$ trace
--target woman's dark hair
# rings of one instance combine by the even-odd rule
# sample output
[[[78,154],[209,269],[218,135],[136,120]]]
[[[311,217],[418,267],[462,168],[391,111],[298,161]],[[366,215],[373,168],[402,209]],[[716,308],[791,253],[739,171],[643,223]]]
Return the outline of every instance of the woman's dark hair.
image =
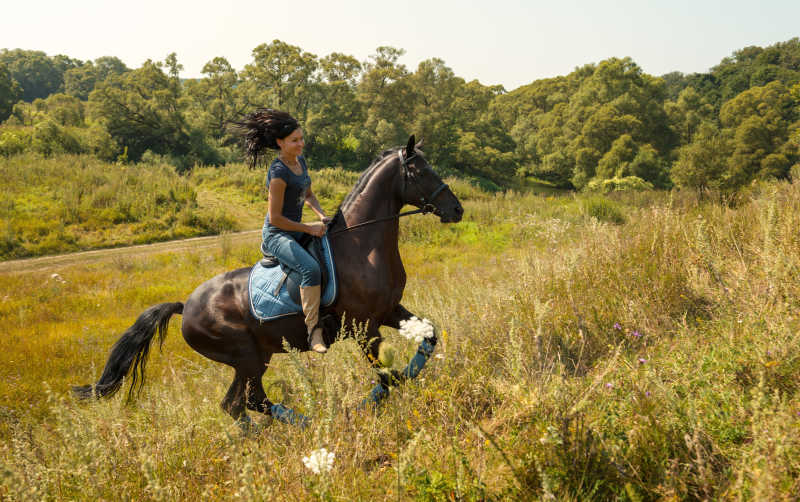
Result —
[[[251,166],[255,166],[265,149],[280,149],[275,139],[284,139],[299,127],[299,122],[287,112],[266,108],[260,108],[255,111],[242,117],[240,121],[231,121],[232,129],[243,138],[245,153],[250,159]]]

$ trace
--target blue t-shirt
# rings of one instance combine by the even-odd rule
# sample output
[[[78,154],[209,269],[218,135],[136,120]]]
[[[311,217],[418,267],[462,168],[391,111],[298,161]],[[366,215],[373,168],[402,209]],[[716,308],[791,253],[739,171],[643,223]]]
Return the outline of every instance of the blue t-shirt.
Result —
[[[305,161],[303,157],[299,156],[298,161],[302,167],[302,174],[297,175],[277,157],[270,165],[268,172],[266,185],[268,193],[270,183],[273,178],[277,178],[281,179],[286,183],[286,187],[281,214],[285,217],[296,222],[300,222],[302,218],[302,213],[307,191],[311,184],[311,181]],[[266,222],[269,226],[269,213],[267,213]]]

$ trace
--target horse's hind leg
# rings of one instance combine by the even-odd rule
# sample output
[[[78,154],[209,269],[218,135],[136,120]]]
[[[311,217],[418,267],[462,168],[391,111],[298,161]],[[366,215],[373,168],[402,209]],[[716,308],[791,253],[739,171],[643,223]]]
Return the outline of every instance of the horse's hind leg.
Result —
[[[235,374],[234,379],[229,388],[221,404],[221,408],[235,419],[239,419],[244,412],[245,408],[244,402],[245,390],[245,380],[237,370]]]
[[[269,360],[269,355],[265,360],[253,354],[244,361],[240,361],[235,368],[234,379],[221,404],[222,409],[236,420],[244,420],[246,408],[263,413],[267,413],[271,404],[267,399],[261,381]]]

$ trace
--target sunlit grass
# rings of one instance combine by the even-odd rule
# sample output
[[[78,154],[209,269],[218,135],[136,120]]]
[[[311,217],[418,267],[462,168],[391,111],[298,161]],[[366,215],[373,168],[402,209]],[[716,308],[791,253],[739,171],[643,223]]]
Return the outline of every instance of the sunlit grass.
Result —
[[[416,216],[403,220],[401,250],[409,276],[403,304],[439,327],[441,344],[418,380],[395,390],[381,410],[356,413],[355,408],[371,387],[374,376],[354,341],[337,342],[328,355],[288,354],[275,356],[263,381],[270,397],[315,418],[305,431],[252,415],[264,430],[245,436],[218,407],[233,372],[192,352],[180,337],[180,317],[173,319],[163,353],[152,353],[146,386],[136,403],[126,406],[123,395],[99,403],[77,404],[68,393],[69,386],[96,380],[115,339],[151,304],[183,300],[201,281],[223,271],[254,263],[259,258],[257,237],[248,246],[224,242],[213,251],[107,260],[58,270],[63,283],[36,272],[0,276],[0,305],[4,349],[0,354],[0,496],[16,500],[67,499],[122,499],[375,500],[792,500],[800,490],[800,304],[800,185],[781,183],[756,187],[736,204],[721,205],[689,193],[632,194],[608,198],[477,193],[465,198],[465,221],[440,226],[434,216]],[[337,454],[332,471],[326,475],[311,474],[300,459],[321,446]],[[384,335],[399,353],[394,364],[401,367],[414,350],[410,343],[388,328]],[[617,211],[624,221],[602,217]]]

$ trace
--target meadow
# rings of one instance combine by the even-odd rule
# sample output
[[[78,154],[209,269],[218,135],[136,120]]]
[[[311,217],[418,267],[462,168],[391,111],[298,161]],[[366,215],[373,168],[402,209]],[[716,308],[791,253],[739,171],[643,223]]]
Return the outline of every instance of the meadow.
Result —
[[[264,186],[265,169],[250,169],[239,163],[220,168],[199,167],[184,175],[177,174],[173,166],[163,162],[124,164],[105,162],[88,155],[60,155],[47,158],[29,153],[8,157],[0,157],[0,189],[4,194],[0,208],[0,259],[15,259],[170,240],[260,228],[267,208]],[[336,169],[324,169],[318,173],[321,198],[327,210],[333,210],[357,177],[357,173]]]
[[[173,318],[163,350],[151,353],[146,387],[132,404],[122,394],[103,402],[79,403],[71,397],[68,386],[96,380],[113,343],[147,306],[183,299],[205,279],[223,271],[252,264],[259,258],[257,240],[241,246],[222,236],[218,249],[99,260],[52,271],[0,274],[0,312],[4,350],[0,351],[0,499],[19,500],[276,500],[798,500],[800,480],[800,183],[778,182],[753,185],[733,199],[687,191],[545,196],[512,192],[491,194],[450,178],[466,209],[462,223],[441,226],[433,216],[415,216],[402,221],[401,250],[409,277],[403,304],[434,322],[441,334],[436,353],[417,380],[396,389],[379,410],[355,411],[376,379],[353,340],[341,340],[325,355],[291,353],[275,356],[264,379],[268,396],[314,418],[305,431],[251,414],[261,427],[258,433],[243,433],[218,406],[234,373],[194,353],[180,338],[180,317]],[[252,187],[260,187],[262,174],[231,166],[230,171],[198,173],[195,180],[173,181],[203,187],[234,222],[262,218],[261,208],[244,204]],[[326,204],[333,206],[353,180],[352,173],[330,170],[315,177]],[[335,453],[332,471],[314,475],[301,459],[322,446]],[[415,348],[389,328],[384,333],[396,356],[385,364],[401,368]],[[224,203],[233,193],[241,204]]]

